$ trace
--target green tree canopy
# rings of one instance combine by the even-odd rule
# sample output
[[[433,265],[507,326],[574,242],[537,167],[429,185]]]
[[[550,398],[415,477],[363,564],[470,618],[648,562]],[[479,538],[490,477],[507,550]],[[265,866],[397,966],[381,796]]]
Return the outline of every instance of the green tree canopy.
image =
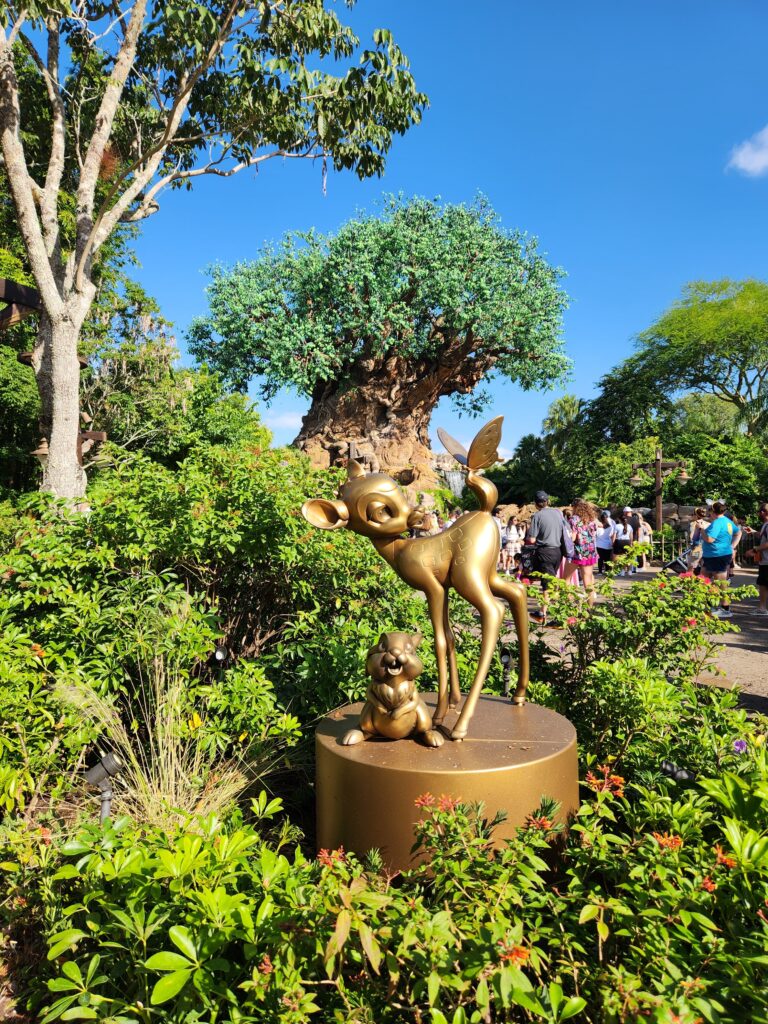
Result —
[[[735,406],[748,433],[758,433],[768,425],[768,283],[756,280],[735,281],[724,279],[711,282],[697,281],[685,286],[682,297],[638,337],[638,350],[600,381],[601,393],[590,405],[590,420],[609,431],[608,423],[624,425],[636,431],[644,419],[646,429],[655,411],[668,412],[672,401],[684,392],[707,393]]]
[[[559,286],[560,273],[538,253],[536,239],[504,228],[484,198],[469,205],[445,205],[425,199],[390,198],[380,216],[366,216],[347,223],[335,235],[289,234],[279,245],[268,247],[253,261],[229,269],[214,267],[208,292],[211,313],[194,321],[189,334],[193,352],[216,369],[235,388],[243,389],[255,377],[268,400],[282,386],[291,386],[313,401],[298,441],[311,452],[313,444],[325,448],[355,432],[376,440],[372,448],[379,460],[395,466],[400,455],[387,456],[387,443],[407,444],[405,436],[418,434],[425,445],[429,414],[442,396],[469,396],[474,409],[483,405],[484,396],[475,390],[483,379],[494,373],[527,388],[546,387],[562,380],[568,365],[559,336],[565,296]]]

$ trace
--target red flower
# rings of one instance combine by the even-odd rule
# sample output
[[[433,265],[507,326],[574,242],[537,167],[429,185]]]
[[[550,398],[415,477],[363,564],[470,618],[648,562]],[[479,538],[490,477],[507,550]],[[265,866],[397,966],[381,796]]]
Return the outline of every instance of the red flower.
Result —
[[[697,619],[695,618],[689,618],[686,620],[689,627],[694,627],[697,625]]]
[[[435,802],[435,798],[432,794],[427,792],[417,797],[414,802],[415,806],[420,808],[432,806]]]
[[[680,574],[679,578],[692,578],[694,575],[692,571],[687,571],[685,572]]]
[[[52,833],[50,829],[46,827],[42,827],[38,830],[40,838],[45,845],[50,845],[51,841]]]
[[[450,812],[454,811],[460,801],[446,795],[441,795],[438,802],[438,810],[443,811]]]
[[[333,867],[335,863],[343,863],[346,859],[343,845],[332,851],[325,849],[321,849],[317,856],[317,861],[326,867]]]
[[[706,585],[710,585],[712,581],[711,578],[704,576],[699,576],[698,578],[699,582],[704,584]]]
[[[663,833],[653,832],[652,835],[662,849],[670,849],[674,850],[679,849],[682,845],[682,840],[680,836]]]
[[[524,585],[531,585],[531,580],[528,578],[523,577],[520,582]]]
[[[717,884],[707,875],[702,881],[701,888],[710,893],[714,892],[717,888]]]
[[[514,966],[518,966],[525,963],[530,958],[530,951],[524,947],[516,945],[509,945],[505,940],[501,940],[496,944],[501,948],[500,959]]]
[[[715,844],[714,848],[716,855],[716,863],[730,869],[736,867],[737,862],[734,857],[725,853],[719,844]]]
[[[568,626],[572,626],[576,624],[577,624],[578,620],[577,618],[572,616],[572,617],[567,618],[566,623]]]
[[[659,581],[658,584],[659,589],[663,589],[667,586],[666,582],[662,581]]]
[[[274,968],[270,958],[268,954],[264,954],[258,968],[259,972],[264,975],[268,975],[273,972]]]

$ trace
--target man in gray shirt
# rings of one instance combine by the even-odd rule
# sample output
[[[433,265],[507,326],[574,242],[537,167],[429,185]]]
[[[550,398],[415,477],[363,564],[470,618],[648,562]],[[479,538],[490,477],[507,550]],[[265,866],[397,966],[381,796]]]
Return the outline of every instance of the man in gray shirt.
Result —
[[[536,491],[535,500],[537,510],[532,517],[526,540],[526,544],[535,544],[533,567],[535,571],[542,574],[541,582],[542,592],[541,613],[532,613],[531,618],[542,623],[546,622],[547,587],[548,588],[547,576],[556,577],[561,562],[565,524],[564,517],[559,510],[549,507],[549,495],[543,491]]]

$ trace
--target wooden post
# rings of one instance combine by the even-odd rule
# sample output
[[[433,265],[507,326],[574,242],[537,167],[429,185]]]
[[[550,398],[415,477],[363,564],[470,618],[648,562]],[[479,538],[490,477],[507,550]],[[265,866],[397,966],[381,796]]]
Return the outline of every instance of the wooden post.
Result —
[[[665,560],[664,555],[663,514],[662,491],[662,448],[657,448],[655,454],[655,488],[656,522],[657,528],[661,533],[661,560],[663,565]]]

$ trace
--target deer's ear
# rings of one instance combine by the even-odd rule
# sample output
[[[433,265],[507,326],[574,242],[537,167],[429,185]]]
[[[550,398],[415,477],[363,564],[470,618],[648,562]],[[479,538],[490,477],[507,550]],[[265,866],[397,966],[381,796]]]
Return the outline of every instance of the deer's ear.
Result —
[[[333,501],[321,498],[307,501],[302,506],[301,512],[304,518],[312,525],[322,529],[334,529],[346,526],[349,519],[349,514],[346,504],[338,499]]]
[[[418,648],[421,643],[423,639],[421,632],[418,632],[411,635],[411,641],[414,649]]]
[[[347,465],[348,480],[355,479],[366,475],[364,467],[358,462],[354,460],[350,460]]]

